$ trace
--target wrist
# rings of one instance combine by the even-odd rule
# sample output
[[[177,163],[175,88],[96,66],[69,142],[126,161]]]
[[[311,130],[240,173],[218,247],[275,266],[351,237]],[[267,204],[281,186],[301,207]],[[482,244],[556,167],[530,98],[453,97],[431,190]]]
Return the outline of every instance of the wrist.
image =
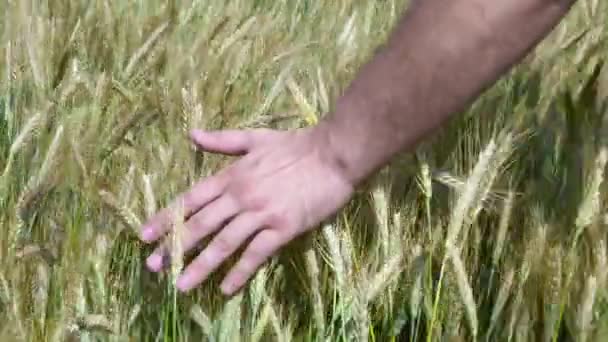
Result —
[[[368,177],[372,170],[374,162],[371,158],[363,159],[358,156],[364,153],[363,148],[366,144],[361,140],[363,137],[352,130],[342,122],[343,114],[336,112],[322,120],[313,128],[317,136],[316,140],[326,162],[331,169],[340,177],[354,188],[359,186]],[[348,115],[347,117],[359,117],[356,115]]]
[[[344,150],[334,141],[335,137],[335,130],[327,120],[321,120],[320,122],[313,126],[306,128],[308,134],[312,141],[313,148],[318,154],[322,162],[326,166],[343,181],[352,187],[356,187],[358,182],[356,180],[352,175],[351,167],[345,160]]]

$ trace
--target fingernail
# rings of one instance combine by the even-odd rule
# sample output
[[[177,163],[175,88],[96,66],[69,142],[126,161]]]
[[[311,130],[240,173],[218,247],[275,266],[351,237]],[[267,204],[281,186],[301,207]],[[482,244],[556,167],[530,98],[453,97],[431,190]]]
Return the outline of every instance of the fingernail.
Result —
[[[149,242],[153,240],[154,236],[154,231],[151,227],[147,227],[143,229],[142,234],[142,239],[147,242]]]
[[[234,283],[230,282],[226,283],[223,283],[220,287],[225,296],[226,294],[227,296],[232,294],[234,290]]]
[[[195,129],[191,131],[190,134],[193,139],[197,139],[197,140],[202,138],[203,134],[203,132],[201,130]]]
[[[177,288],[181,291],[184,292],[188,291],[190,289],[191,285],[191,278],[186,274],[185,274],[178,278],[178,279],[176,283]]]
[[[152,254],[147,260],[147,264],[148,268],[154,271],[159,271],[162,267],[162,256],[161,256],[157,254]]]

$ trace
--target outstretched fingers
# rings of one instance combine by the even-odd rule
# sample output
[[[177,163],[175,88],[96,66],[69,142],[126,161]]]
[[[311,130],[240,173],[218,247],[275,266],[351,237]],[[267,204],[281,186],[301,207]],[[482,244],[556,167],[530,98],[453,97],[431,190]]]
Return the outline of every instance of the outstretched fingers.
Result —
[[[197,245],[204,238],[221,228],[224,223],[239,213],[239,206],[230,195],[224,195],[209,204],[188,219],[185,223],[185,232],[179,236],[180,242],[183,253],[187,253]],[[148,258],[146,262],[148,267],[152,271],[157,272],[166,267],[169,262],[168,258],[171,254],[171,245],[166,241],[154,251]]]
[[[161,210],[151,217],[143,226],[141,234],[141,238],[144,242],[151,243],[156,241],[166,233],[172,226],[177,214],[181,213],[185,220],[221,195],[225,186],[224,177],[213,176],[198,183],[187,192],[177,197],[172,204]]]
[[[177,287],[182,291],[188,291],[197,286],[204,281],[251,236],[261,229],[264,225],[264,221],[260,215],[253,213],[246,212],[237,216],[217,235],[213,239],[210,243],[187,267],[177,282]]]
[[[245,250],[236,265],[230,271],[224,279],[221,285],[222,292],[226,295],[231,295],[240,289],[269,258],[285,244],[289,241],[289,237],[285,234],[279,231],[268,229],[260,232],[252,241]]]

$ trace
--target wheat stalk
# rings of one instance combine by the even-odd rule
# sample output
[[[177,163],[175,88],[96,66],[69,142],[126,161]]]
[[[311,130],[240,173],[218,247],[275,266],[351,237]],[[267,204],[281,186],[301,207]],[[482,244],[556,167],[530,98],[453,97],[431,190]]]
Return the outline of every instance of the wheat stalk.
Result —
[[[596,241],[593,251],[595,259],[596,267],[595,273],[597,274],[597,283],[601,289],[605,284],[608,273],[608,266],[606,244],[606,240],[600,237]]]
[[[579,334],[580,341],[586,341],[589,335],[590,330],[593,317],[593,307],[595,302],[595,298],[597,293],[597,280],[595,276],[589,276],[587,281],[583,298],[580,308],[579,324],[580,328],[580,336]]]
[[[2,174],[3,183],[7,181],[6,179],[9,173],[15,158],[16,154],[23,148],[27,146],[26,143],[35,133],[39,129],[42,124],[42,114],[38,112],[31,117],[30,117],[15,139],[11,145],[9,149],[9,156],[4,170]]]
[[[148,53],[158,41],[159,39],[169,26],[169,22],[165,22],[160,25],[152,32],[148,38],[140,48],[136,50],[130,59],[124,71],[124,75],[125,79],[129,79],[131,76],[140,60],[145,57]]]
[[[130,228],[138,235],[138,231],[141,225],[140,219],[128,208],[123,205],[121,205],[114,195],[108,191],[104,190],[100,190],[99,195],[103,202],[109,207],[119,220],[120,220]]]
[[[448,247],[448,254],[454,267],[458,288],[460,292],[461,298],[464,304],[469,321],[471,330],[474,338],[476,338],[478,333],[478,324],[477,311],[472,289],[469,283],[463,263],[455,248]]]
[[[114,325],[106,316],[99,314],[87,314],[80,318],[77,323],[79,330],[84,331],[102,331],[111,334],[118,335],[118,330]]]
[[[263,301],[267,294],[265,287],[266,287],[268,274],[269,265],[263,265],[258,271],[255,275],[251,285],[249,289],[251,305],[251,310],[254,314],[258,312]]]
[[[490,325],[487,332],[486,340],[488,340],[497,325],[499,316],[500,316],[510,294],[511,288],[513,284],[515,273],[514,269],[509,269],[506,274],[502,281],[502,284],[499,290],[497,298],[492,310],[490,322]]]
[[[310,104],[301,88],[297,84],[293,79],[294,78],[289,77],[286,82],[286,84],[291,93],[294,100],[299,110],[304,117],[304,119],[308,125],[315,125],[318,121],[318,117],[317,110]]]
[[[341,231],[340,237],[339,239],[343,242],[339,244],[343,262],[345,270],[345,275],[347,280],[352,279],[354,271],[353,262],[353,256],[355,256],[355,251],[351,235],[349,231],[345,229]]]
[[[480,155],[477,163],[467,181],[464,190],[458,198],[449,223],[447,236],[445,244],[446,248],[449,248],[455,244],[457,236],[464,225],[469,223],[468,218],[468,212],[471,206],[475,204],[475,199],[479,190],[479,186],[495,152],[496,148],[496,145],[492,139]]]
[[[313,297],[313,316],[315,321],[319,336],[324,336],[325,332],[325,327],[324,310],[322,297],[320,291],[319,274],[320,274],[317,260],[314,249],[310,248],[305,254],[306,262],[310,280]]]
[[[506,200],[504,204],[502,213],[501,214],[496,238],[495,247],[493,253],[492,260],[494,267],[498,266],[503,250],[505,242],[514,203],[514,196],[513,192],[509,192]]]
[[[41,166],[37,176],[34,182],[30,182],[29,187],[39,186],[41,184],[46,181],[48,175],[51,169],[53,169],[58,159],[57,155],[62,139],[64,131],[63,125],[59,125],[57,129],[49,147],[45,158]]]
[[[483,203],[487,200],[489,194],[500,169],[506,161],[512,151],[513,136],[507,132],[500,141],[500,143],[495,152],[491,158],[486,170],[485,176],[479,186],[480,190],[476,193],[477,195],[474,201],[474,208],[471,214],[471,220],[475,219],[483,207]]]
[[[375,186],[372,190],[372,195],[374,210],[378,223],[379,240],[380,244],[381,258],[385,258],[388,254],[389,250],[389,241],[391,240],[389,237],[389,203],[388,194],[390,190],[386,188],[384,184],[380,183]]]
[[[28,27],[27,29],[28,39],[25,39],[26,50],[29,58],[29,62],[36,87],[40,88],[40,89],[44,88],[45,83],[42,68],[40,64],[38,51],[34,46],[33,42],[40,42],[40,37],[34,35],[32,31],[32,26],[36,25],[33,21],[38,18],[35,16],[29,16],[25,13],[23,13],[24,17],[29,17]]]
[[[330,108],[330,102],[327,88],[326,83],[322,75],[322,69],[319,67],[317,67],[317,75],[318,85],[317,89],[321,110],[325,113],[329,112]]]
[[[151,217],[157,210],[156,200],[154,194],[151,182],[151,177],[147,174],[143,174],[142,177],[143,186],[143,190],[145,205],[145,210],[147,217]]]
[[[213,333],[213,325],[211,320],[198,304],[193,304],[190,310],[190,316],[197,324],[203,331],[205,335],[209,341],[215,341]]]
[[[366,293],[366,302],[370,302],[374,300],[387,286],[397,278],[400,274],[399,270],[403,261],[403,257],[400,253],[395,255],[389,260],[385,263],[383,268],[371,279],[367,280],[368,288],[364,293]]]
[[[600,213],[600,188],[604,179],[604,172],[608,159],[608,148],[602,147],[597,156],[595,162],[595,167],[593,171],[590,183],[583,200],[579,208],[578,214],[575,223],[577,227],[577,235],[580,235],[583,229],[591,224],[595,220],[597,219]]]
[[[269,91],[268,95],[265,96],[261,106],[253,114],[253,118],[257,118],[265,115],[275,100],[280,94],[283,90],[285,86],[286,80],[291,72],[292,66],[288,65],[282,69],[277,78],[275,82]]]
[[[266,326],[267,326],[270,319],[272,307],[270,302],[266,302],[262,310],[260,317],[256,322],[251,339],[252,342],[256,342],[260,341],[265,331]]]
[[[346,269],[342,255],[340,251],[340,244],[332,226],[328,224],[323,226],[322,231],[328,244],[330,254],[337,282],[340,289],[344,289],[346,286],[346,279],[343,277],[346,273]]]
[[[220,56],[232,45],[238,40],[245,36],[250,27],[256,22],[257,18],[253,16],[243,23],[240,28],[227,38],[225,39],[223,43],[217,51],[217,55]]]
[[[225,306],[220,320],[219,341],[232,341],[237,342],[241,341],[241,315],[243,294],[240,292],[230,299]]]
[[[184,263],[183,257],[184,255],[184,250],[183,241],[188,241],[187,235],[188,231],[185,226],[184,217],[185,217],[184,212],[185,209],[183,203],[180,203],[172,209],[173,218],[173,227],[169,234],[171,268],[170,273],[172,281],[174,285],[183,269]]]
[[[131,328],[134,324],[137,319],[140,315],[141,311],[141,306],[140,304],[136,304],[131,310],[127,322],[127,330],[130,330]]]

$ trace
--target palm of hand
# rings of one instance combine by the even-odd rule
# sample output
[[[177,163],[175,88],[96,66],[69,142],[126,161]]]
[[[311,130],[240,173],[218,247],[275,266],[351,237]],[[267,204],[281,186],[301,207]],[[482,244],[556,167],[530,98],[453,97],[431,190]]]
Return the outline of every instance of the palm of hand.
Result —
[[[218,173],[197,183],[187,192],[178,197],[172,205],[182,204],[186,215],[185,230],[181,241],[184,253],[191,250],[205,237],[215,234],[209,245],[188,265],[177,281],[177,287],[183,291],[191,290],[202,282],[247,241],[251,239],[239,260],[222,282],[221,288],[224,293],[229,295],[240,289],[266,261],[282,247],[340,209],[352,196],[353,188],[332,165],[324,145],[323,135],[313,128],[294,131],[255,130],[249,131],[226,131],[213,133],[193,132],[192,139],[203,150],[233,155],[243,155],[240,159]],[[142,240],[150,243],[155,242],[171,229],[172,210],[170,205],[153,216],[143,228]],[[168,243],[157,248],[147,261],[148,268],[157,272],[164,267],[162,260],[170,253]]]

